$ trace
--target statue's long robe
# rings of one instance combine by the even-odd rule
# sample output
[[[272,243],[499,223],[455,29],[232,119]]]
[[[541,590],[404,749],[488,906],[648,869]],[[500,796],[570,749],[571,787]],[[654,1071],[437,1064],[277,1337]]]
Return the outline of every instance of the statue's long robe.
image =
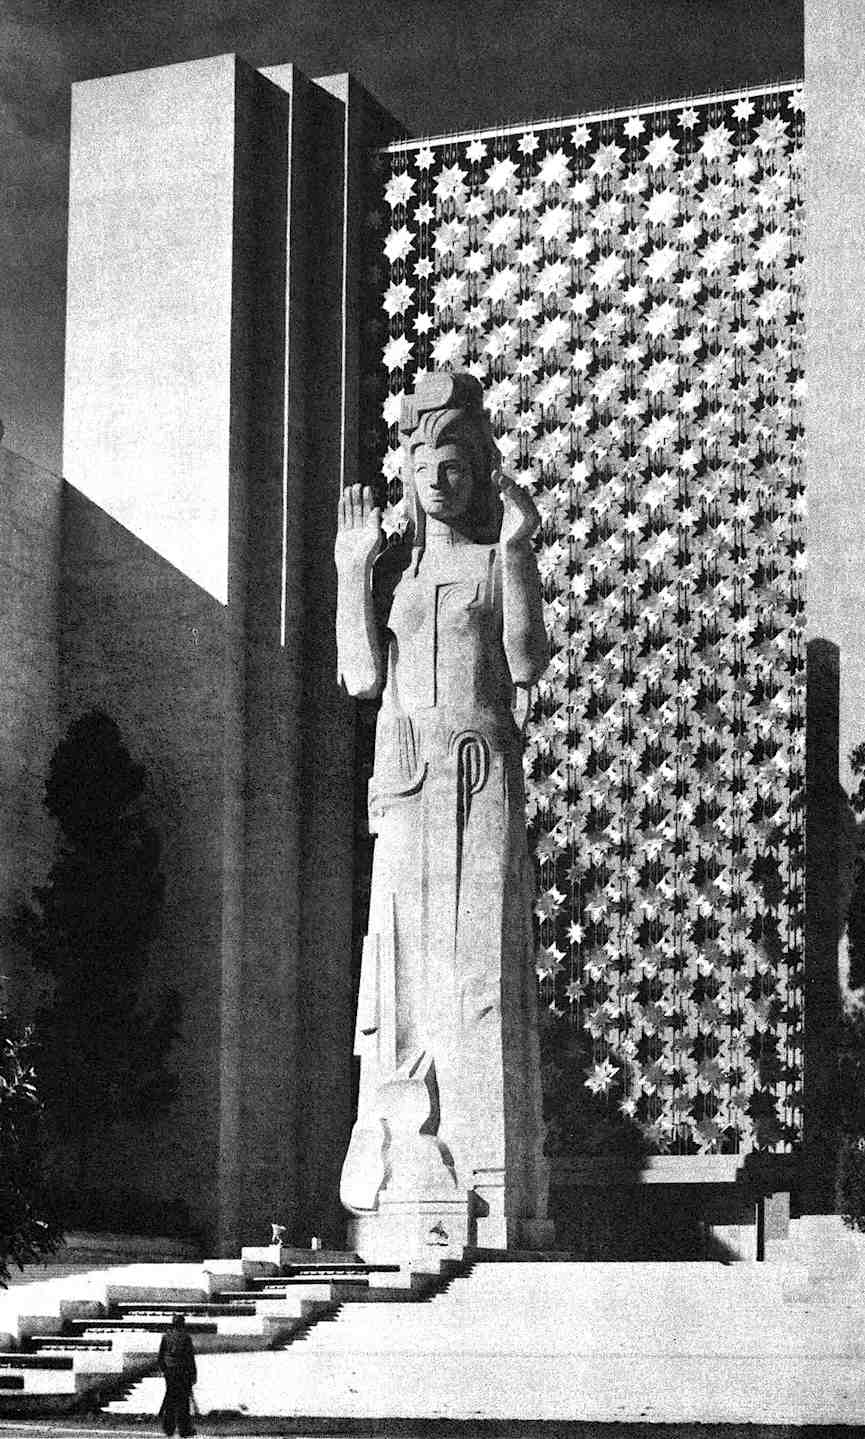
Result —
[[[355,1043],[361,1066],[358,1118],[343,1173],[342,1200],[358,1214],[375,1208],[382,1190],[399,1197],[443,1197],[491,1182],[506,1184],[508,1211],[533,1216],[541,1210],[544,1173],[531,909],[531,877],[526,840],[521,736],[512,714],[513,687],[503,645],[501,566],[498,546],[458,543],[428,548],[416,576],[407,570],[396,589],[390,615],[386,684],[377,729],[375,766],[369,794],[370,827],[376,834],[368,933],[364,946]]]

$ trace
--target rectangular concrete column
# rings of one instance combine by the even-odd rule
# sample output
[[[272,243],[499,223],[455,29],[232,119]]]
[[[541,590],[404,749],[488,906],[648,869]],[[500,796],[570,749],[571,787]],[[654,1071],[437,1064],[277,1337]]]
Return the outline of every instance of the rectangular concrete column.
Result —
[[[228,459],[230,424],[237,60],[232,55],[81,83],[72,91],[63,470],[66,478],[84,495],[224,603],[228,592]]]
[[[201,1124],[216,1127],[217,1171],[199,1176],[203,1204],[215,1190],[216,1229],[223,1249],[267,1238],[271,1219],[285,1223],[294,1240],[315,1232],[338,1239],[337,1179],[350,1125],[352,998],[351,948],[353,708],[337,689],[333,631],[335,512],[356,405],[357,373],[347,386],[347,296],[356,282],[345,256],[349,81],[319,86],[288,65],[263,76],[231,56],[77,85],[73,103],[65,465],[78,490],[223,607],[222,665],[211,678],[222,723],[217,747],[205,758],[213,789],[211,843],[196,857],[218,880],[218,949],[209,972],[219,995],[219,1039],[196,1032],[196,992],[184,995],[184,1060],[212,1078],[212,1108]],[[146,747],[184,754],[171,673],[129,686],[131,722]],[[181,988],[186,944],[180,903],[171,942]]]
[[[203,1201],[225,1248],[257,1235],[276,1211],[289,1217],[296,1199],[296,1043],[299,928],[297,701],[304,656],[295,642],[289,649],[285,622],[287,265],[291,100],[234,56],[84,83],[73,95],[66,389],[65,466],[78,491],[222,606],[220,651],[208,670],[218,722],[201,763],[209,778],[211,831],[205,851],[182,810],[177,821],[174,884],[191,893],[196,864],[212,872],[214,952],[195,966],[196,988],[186,985],[186,951],[199,947],[193,906],[174,893],[173,955],[183,1003],[181,1044],[185,1068],[210,1077],[199,1103],[200,1128],[213,1133],[216,1170],[197,1175]],[[159,764],[167,752],[184,758],[183,669],[151,673],[149,686],[128,675],[126,720]],[[164,586],[155,586],[150,602],[169,619]],[[185,698],[198,709],[203,700],[193,689]],[[216,1001],[217,1030],[205,1019]],[[85,704],[76,674],[68,684]]]
[[[809,503],[807,864],[805,1037],[806,1115],[805,1142],[811,1208],[834,1208],[836,1054],[839,1006],[839,871],[850,859],[841,853],[842,835],[848,846],[852,818],[844,818],[845,794],[851,787],[850,750],[865,739],[865,349],[865,173],[862,162],[865,103],[865,9],[854,0],[805,0],[807,207],[806,339],[808,494]]]
[[[840,757],[842,781],[849,786],[848,758],[851,747],[865,739],[865,508],[865,246],[865,168],[861,162],[865,125],[865,9],[855,0],[805,0],[807,206],[806,347],[809,532],[808,636],[829,641],[840,648]]]
[[[304,659],[299,626],[286,622],[286,595],[295,560],[288,521],[289,499],[302,491],[302,474],[287,462],[286,441],[289,328],[288,276],[293,115],[292,99],[241,62],[236,62],[231,317],[228,555],[225,673],[224,833],[219,1156],[220,1236],[223,1251],[268,1236],[271,1219],[291,1223],[297,1199],[297,1019],[300,928],[298,695]]]
[[[336,1245],[344,1243],[345,1217],[338,1199],[339,1177],[354,1112],[352,1060],[356,976],[352,965],[352,897],[355,860],[352,809],[355,788],[354,705],[336,684],[334,543],[337,503],[342,486],[358,477],[360,297],[363,278],[362,236],[373,151],[397,132],[398,124],[346,73],[310,82],[292,66],[275,66],[261,73],[291,93],[293,106],[289,280],[289,473],[304,472],[304,491],[288,514],[289,535],[304,537],[290,567],[289,619],[301,624],[305,657],[299,717],[301,967],[298,976],[298,1061],[303,1079],[298,1092],[297,1146],[299,1185],[297,1224],[301,1241],[315,1234]]]

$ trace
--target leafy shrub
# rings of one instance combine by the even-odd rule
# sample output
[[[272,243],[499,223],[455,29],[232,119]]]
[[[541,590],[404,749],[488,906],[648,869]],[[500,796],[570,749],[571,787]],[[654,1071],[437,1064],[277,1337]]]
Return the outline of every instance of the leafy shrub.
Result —
[[[865,1231],[865,1138],[845,1135],[840,1142],[836,1178],[836,1206],[848,1226],[860,1231]]]
[[[43,1116],[32,1063],[32,1037],[29,1031],[19,1032],[0,1011],[0,1285],[5,1286],[10,1276],[10,1264],[24,1265],[42,1259],[56,1249],[62,1237],[55,1203],[51,1200],[44,1178],[42,1162]]]

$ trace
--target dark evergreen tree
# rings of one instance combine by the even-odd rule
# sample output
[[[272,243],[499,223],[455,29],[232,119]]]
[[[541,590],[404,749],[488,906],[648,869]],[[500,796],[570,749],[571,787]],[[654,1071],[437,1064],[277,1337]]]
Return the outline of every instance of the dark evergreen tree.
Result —
[[[131,758],[114,720],[95,710],[75,721],[51,758],[44,803],[59,825],[58,851],[47,882],[19,914],[16,934],[35,964],[52,982],[51,998],[36,1015],[38,1080],[50,1127],[57,1140],[75,1152],[77,1189],[86,1188],[89,1158],[106,1128],[119,1119],[148,1119],[172,1102],[177,1082],[165,1064],[178,1024],[178,996],[171,988],[157,993],[146,980],[149,946],[157,931],[164,893],[158,837],[142,810],[145,770]]]
[[[0,1012],[0,1287],[10,1278],[10,1265],[36,1262],[55,1250],[62,1236],[43,1173],[43,1113],[33,1074],[30,1031],[17,1031],[4,1013]]]
[[[850,796],[849,803],[857,822],[856,832],[857,844],[853,867],[852,885],[847,916],[847,929],[850,987],[856,989],[865,988],[865,744],[859,744],[850,753],[850,764],[858,785]]]
[[[838,1036],[837,1113],[839,1144],[836,1174],[836,1203],[847,1224],[857,1229],[865,1229],[865,1012],[857,1006],[842,1014]],[[851,989],[861,991],[865,985],[865,744],[859,744],[851,751],[849,759],[856,786],[849,797],[849,826],[853,852],[849,895],[844,920],[847,935],[849,967],[848,982]]]

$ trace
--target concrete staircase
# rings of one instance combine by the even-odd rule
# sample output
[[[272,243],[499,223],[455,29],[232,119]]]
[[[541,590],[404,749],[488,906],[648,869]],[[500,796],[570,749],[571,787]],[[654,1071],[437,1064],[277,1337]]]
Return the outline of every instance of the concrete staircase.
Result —
[[[397,1265],[365,1266],[352,1254],[286,1257],[287,1250],[244,1250],[241,1259],[172,1264],[135,1264],[77,1273],[17,1286],[0,1297],[0,1416],[100,1408],[102,1401],[154,1367],[160,1340],[175,1313],[183,1312],[198,1355],[265,1350],[305,1330],[320,1317],[359,1299],[421,1296],[438,1278],[402,1272]]]
[[[38,1414],[100,1405],[115,1424],[154,1418],[164,1389],[152,1372],[160,1336],[178,1309],[185,1314],[198,1354],[197,1400],[203,1414],[271,1420],[318,1432],[410,1420],[678,1423],[862,1424],[865,1418],[865,1238],[849,1232],[836,1217],[810,1217],[791,1223],[789,1238],[767,1244],[767,1263],[577,1263],[561,1256],[469,1256],[466,1263],[444,1262],[439,1274],[361,1265],[355,1257],[247,1249],[240,1260],[124,1266],[23,1286],[0,1298],[0,1327],[8,1336],[0,1357],[0,1415]]]
[[[202,1413],[292,1421],[299,1432],[358,1428],[402,1420],[690,1423],[842,1424],[865,1421],[865,1294],[812,1292],[808,1265],[790,1257],[779,1263],[580,1263],[572,1262],[478,1263],[465,1273],[454,1270],[447,1286],[421,1305],[396,1301],[380,1307],[343,1303],[289,1345],[268,1354],[204,1355],[195,1393]],[[156,1413],[163,1392],[158,1380],[146,1379],[110,1411],[128,1419]]]

